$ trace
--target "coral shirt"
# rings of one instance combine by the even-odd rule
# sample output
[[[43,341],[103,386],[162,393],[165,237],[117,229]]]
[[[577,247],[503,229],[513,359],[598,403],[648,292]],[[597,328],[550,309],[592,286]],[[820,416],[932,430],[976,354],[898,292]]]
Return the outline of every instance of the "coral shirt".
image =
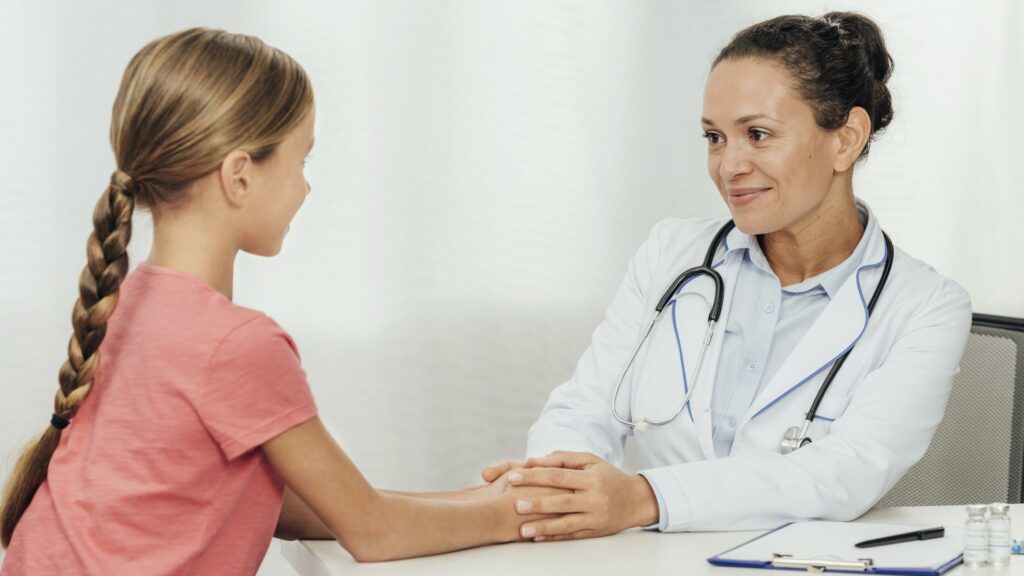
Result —
[[[123,281],[116,311],[109,320],[93,390],[61,438],[43,483],[15,530],[2,569],[2,576],[57,574],[220,575],[255,574],[270,543],[282,503],[284,484],[259,447],[271,438],[315,416],[317,412],[293,341],[277,324],[263,314],[235,305],[197,277],[143,263]]]

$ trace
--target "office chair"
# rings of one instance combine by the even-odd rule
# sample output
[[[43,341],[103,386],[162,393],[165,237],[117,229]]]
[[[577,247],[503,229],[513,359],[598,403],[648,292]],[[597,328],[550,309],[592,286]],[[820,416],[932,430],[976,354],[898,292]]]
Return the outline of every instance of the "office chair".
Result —
[[[924,455],[876,506],[960,505],[1001,501],[1011,503],[1022,503],[1022,473],[1024,469],[1024,319],[974,314],[972,328],[961,363],[961,373],[956,377],[944,417]]]

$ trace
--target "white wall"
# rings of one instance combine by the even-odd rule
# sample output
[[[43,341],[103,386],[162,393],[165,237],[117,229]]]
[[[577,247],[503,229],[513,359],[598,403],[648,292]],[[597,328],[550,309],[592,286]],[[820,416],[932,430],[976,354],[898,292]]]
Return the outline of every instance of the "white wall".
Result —
[[[244,257],[238,263],[236,302],[267,311],[295,336],[325,421],[373,483],[401,489],[451,489],[474,481],[482,464],[522,453],[526,432],[551,388],[569,376],[634,252],[651,225],[662,217],[726,214],[706,174],[699,120],[703,84],[712,55],[742,26],[781,13],[858,9],[880,22],[895,60],[895,121],[858,172],[855,190],[871,205],[898,245],[961,282],[973,295],[976,311],[1024,317],[1019,232],[1024,206],[1020,177],[1024,45],[1018,35],[1024,11],[1014,0],[969,2],[679,1],[373,1],[211,2],[203,0],[116,2],[37,2],[2,0],[0,8],[0,175],[0,423],[0,474],[6,475],[15,450],[46,424],[66,343],[92,207],[114,167],[107,137],[110,110],[123,67],[138,48],[156,36],[198,24],[254,34],[294,55],[312,75],[319,105],[316,149],[308,171],[315,192],[299,215],[281,256],[269,261]],[[147,219],[139,216],[131,254],[136,263],[148,253]],[[290,574],[273,546],[261,574]]]

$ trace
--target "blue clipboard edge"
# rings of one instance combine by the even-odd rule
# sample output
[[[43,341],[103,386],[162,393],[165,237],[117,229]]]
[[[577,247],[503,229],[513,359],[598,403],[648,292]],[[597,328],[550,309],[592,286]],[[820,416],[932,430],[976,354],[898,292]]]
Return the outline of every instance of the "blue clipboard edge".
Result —
[[[777,531],[785,528],[795,522],[789,522],[767,531],[753,538],[706,559],[710,564],[718,566],[795,571],[806,572],[804,568],[774,567],[767,561],[724,560],[720,556],[726,554]],[[890,574],[896,576],[938,576],[950,570],[961,563],[964,555],[959,554],[948,562],[933,569],[921,569],[915,570],[875,568],[864,571],[838,570],[828,570],[825,572],[857,574]]]

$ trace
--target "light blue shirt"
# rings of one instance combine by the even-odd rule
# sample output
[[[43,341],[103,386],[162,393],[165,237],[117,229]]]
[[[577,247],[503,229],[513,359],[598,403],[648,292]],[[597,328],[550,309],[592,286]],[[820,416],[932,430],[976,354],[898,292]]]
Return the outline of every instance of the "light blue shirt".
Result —
[[[735,438],[737,425],[752,404],[757,394],[765,386],[847,279],[856,271],[862,260],[867,242],[865,233],[849,257],[836,267],[804,281],[784,288],[769,265],[756,237],[742,235],[740,241],[728,247],[725,258],[742,258],[729,315],[726,321],[718,370],[712,397],[712,435],[716,457],[729,456]],[[866,226],[868,213],[858,204],[861,222]]]

